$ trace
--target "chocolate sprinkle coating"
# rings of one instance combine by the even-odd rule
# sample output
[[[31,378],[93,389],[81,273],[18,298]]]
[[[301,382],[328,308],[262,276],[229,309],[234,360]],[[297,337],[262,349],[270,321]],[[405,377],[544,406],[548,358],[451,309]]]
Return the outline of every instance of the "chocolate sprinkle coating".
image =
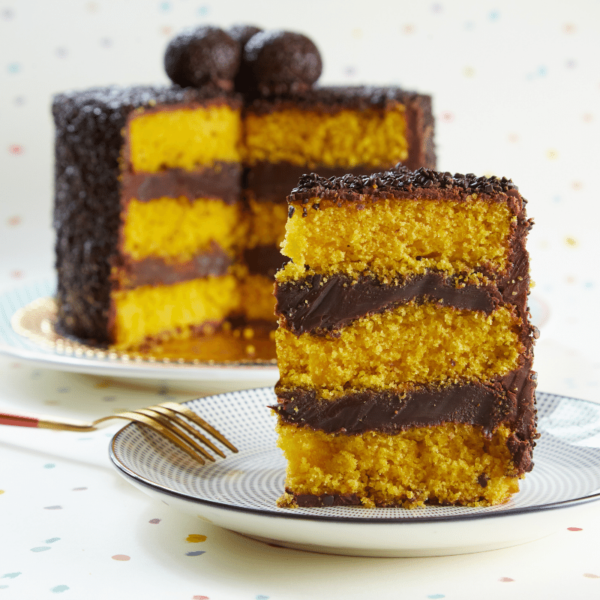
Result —
[[[357,199],[362,194],[381,197],[392,196],[399,192],[410,193],[417,189],[450,192],[456,192],[461,196],[476,194],[492,195],[501,193],[512,196],[519,196],[517,187],[510,179],[484,176],[478,177],[473,174],[452,174],[448,172],[440,172],[422,167],[413,172],[400,164],[393,170],[367,176],[358,176],[348,175],[326,179],[313,173],[301,177],[296,188],[290,194],[291,201],[318,195],[322,197],[338,197],[346,199]]]
[[[171,40],[165,52],[164,64],[167,74],[174,83],[183,87],[200,87],[211,83],[224,90],[233,90],[233,80],[239,68],[241,53],[240,44],[227,33],[218,27],[210,26],[201,26],[197,28],[184,31]]]
[[[298,33],[276,30],[262,32],[255,35],[249,40],[244,49],[244,61],[250,72],[254,88],[263,96],[291,93],[311,88],[318,79],[322,71],[322,62],[320,54],[314,43],[307,37]]]

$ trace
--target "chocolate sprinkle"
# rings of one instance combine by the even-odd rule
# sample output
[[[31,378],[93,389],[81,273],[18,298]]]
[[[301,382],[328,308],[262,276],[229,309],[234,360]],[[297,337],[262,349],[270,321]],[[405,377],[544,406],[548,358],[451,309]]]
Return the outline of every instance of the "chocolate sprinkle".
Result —
[[[423,167],[413,171],[401,165],[397,165],[395,169],[368,176],[347,175],[326,179],[314,173],[300,177],[297,187],[293,189],[290,195],[290,201],[305,200],[315,196],[348,199],[358,199],[360,195],[368,194],[373,197],[387,197],[399,192],[412,192],[419,188],[425,191],[457,192],[461,196],[476,194],[488,196],[502,193],[507,195],[520,197],[517,186],[510,179],[494,177],[477,177],[472,174],[463,175],[458,173],[440,172]]]

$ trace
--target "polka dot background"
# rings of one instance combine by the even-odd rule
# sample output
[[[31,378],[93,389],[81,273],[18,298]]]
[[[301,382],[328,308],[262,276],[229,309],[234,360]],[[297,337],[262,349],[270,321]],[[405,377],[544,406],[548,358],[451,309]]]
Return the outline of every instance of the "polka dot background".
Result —
[[[396,84],[434,94],[439,169],[511,176],[529,201],[528,210],[537,223],[529,239],[535,288],[530,303],[542,333],[536,352],[541,389],[600,401],[600,360],[596,341],[600,336],[600,234],[600,199],[594,182],[600,159],[600,71],[600,4],[594,0],[557,3],[519,0],[442,2],[307,0],[301,6],[278,1],[114,0],[0,0],[0,291],[52,274],[52,127],[49,110],[52,93],[95,85],[166,82],[161,57],[169,37],[184,26],[209,22],[225,26],[240,22],[304,31],[316,40],[325,59],[323,82]],[[87,434],[0,428],[0,593],[13,598],[163,597],[202,600],[229,598],[266,599],[319,597],[348,598],[368,589],[370,597],[446,598],[544,597],[595,598],[600,596],[599,519],[595,513],[549,539],[520,547],[473,556],[401,560],[328,557],[259,544],[176,512],[151,500],[116,477],[108,464],[107,445],[115,427]],[[0,411],[92,418],[126,408],[142,407],[162,399],[183,400],[209,391],[197,384],[123,381],[48,371],[0,357]]]

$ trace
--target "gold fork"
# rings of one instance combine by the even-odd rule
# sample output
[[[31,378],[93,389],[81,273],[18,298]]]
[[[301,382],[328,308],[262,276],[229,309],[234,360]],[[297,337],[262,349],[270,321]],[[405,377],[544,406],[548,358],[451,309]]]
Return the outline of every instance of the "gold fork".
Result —
[[[161,404],[142,409],[121,412],[113,415],[104,417],[88,422],[66,419],[40,418],[9,414],[0,412],[0,425],[7,425],[69,431],[87,432],[96,430],[99,425],[111,419],[126,419],[146,426],[165,437],[200,463],[205,464],[205,459],[214,462],[216,458],[199,444],[202,443],[223,458],[227,457],[217,446],[197,429],[201,428],[233,452],[239,452],[221,433],[187,407],[173,402],[167,402]]]

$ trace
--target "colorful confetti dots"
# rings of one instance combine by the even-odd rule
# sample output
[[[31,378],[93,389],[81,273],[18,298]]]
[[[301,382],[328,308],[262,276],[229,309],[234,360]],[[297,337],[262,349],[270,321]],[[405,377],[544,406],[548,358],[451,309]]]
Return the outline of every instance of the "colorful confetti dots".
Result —
[[[7,68],[10,74],[11,73],[18,73],[20,70],[20,65],[17,63],[10,63]]]
[[[11,572],[13,573],[8,573],[2,576],[1,578],[5,579],[3,578],[13,579],[21,575],[21,572]]]
[[[587,578],[596,579],[600,579],[600,575],[589,573],[584,573],[583,576]]]
[[[257,595],[255,598],[255,600],[269,600],[269,597],[264,595]]]
[[[70,589],[69,588],[67,585],[59,585],[54,587],[49,590],[54,593],[61,593]]]
[[[207,537],[207,536],[199,534],[189,534],[185,540],[189,543],[198,543],[206,541]]]
[[[192,600],[209,600],[209,598],[208,596],[200,595],[194,595],[192,598]]]
[[[191,557],[195,556],[199,556],[205,553],[205,551],[194,551],[186,553],[186,556],[191,556]]]
[[[22,146],[18,144],[11,144],[8,149],[9,153],[15,155],[19,155],[23,154],[24,150],[23,146]]]
[[[514,579],[507,577],[502,577],[498,580],[501,582],[514,582]]]
[[[4,494],[5,492],[5,490],[0,490],[0,495]]]
[[[567,530],[575,532],[582,531],[582,528],[574,527],[568,527]]]
[[[37,547],[31,548],[31,551],[37,553],[49,550],[52,549],[48,546],[39,546],[41,547]]]
[[[60,540],[61,539],[57,537],[53,537],[55,538],[52,538],[45,540],[45,543],[50,544]]]
[[[113,560],[120,561],[128,561],[130,560],[130,556],[121,554],[116,554],[118,555],[114,555],[111,557]]]
[[[443,594],[432,594],[427,596],[427,598],[431,600],[437,600],[445,598],[445,595]]]
[[[53,463],[48,463],[44,465],[43,468],[47,469],[51,469],[55,468],[56,465]]]
[[[158,518],[154,518],[149,521],[150,524],[159,524],[161,521],[162,520]]]

